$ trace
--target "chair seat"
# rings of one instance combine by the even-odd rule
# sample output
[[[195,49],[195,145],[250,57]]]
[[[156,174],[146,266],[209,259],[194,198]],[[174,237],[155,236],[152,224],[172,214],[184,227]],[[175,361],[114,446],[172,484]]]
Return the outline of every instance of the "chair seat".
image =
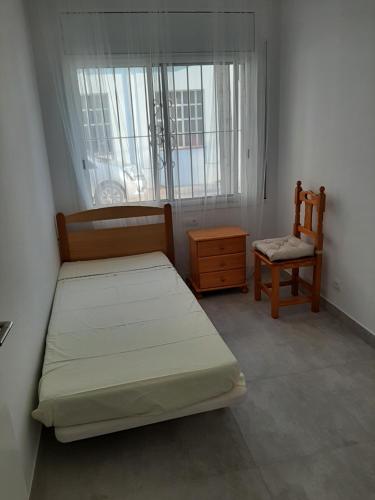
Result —
[[[298,259],[298,258],[314,256],[315,251],[314,246],[292,235],[288,236],[254,241],[252,245],[256,249],[267,256],[271,261],[284,260]]]

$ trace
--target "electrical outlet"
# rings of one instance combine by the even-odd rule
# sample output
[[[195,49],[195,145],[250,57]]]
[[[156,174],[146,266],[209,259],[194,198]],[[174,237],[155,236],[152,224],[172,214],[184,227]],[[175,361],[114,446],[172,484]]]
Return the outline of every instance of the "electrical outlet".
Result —
[[[197,219],[195,218],[188,218],[190,219],[185,219],[184,222],[185,227],[190,227],[190,228],[194,227],[198,227],[199,225],[199,223]]]

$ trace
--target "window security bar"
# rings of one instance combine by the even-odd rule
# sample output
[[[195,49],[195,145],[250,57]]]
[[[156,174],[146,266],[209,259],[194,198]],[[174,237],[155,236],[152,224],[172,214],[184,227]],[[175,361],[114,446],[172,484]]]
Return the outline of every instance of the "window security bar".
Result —
[[[241,132],[239,108],[239,64],[229,63],[215,64],[204,63],[183,65],[163,64],[147,67],[84,68],[77,71],[82,114],[83,133],[86,157],[83,161],[90,182],[94,203],[100,204],[143,201],[183,199],[235,194],[240,193],[240,144],[238,139]]]

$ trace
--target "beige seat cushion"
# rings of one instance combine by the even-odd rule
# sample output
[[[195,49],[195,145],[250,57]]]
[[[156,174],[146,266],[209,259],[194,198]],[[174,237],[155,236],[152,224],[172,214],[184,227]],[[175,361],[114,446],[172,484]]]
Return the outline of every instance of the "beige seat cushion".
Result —
[[[254,241],[252,246],[268,257],[271,261],[295,259],[303,257],[314,256],[314,246],[292,235],[288,235],[290,236]]]

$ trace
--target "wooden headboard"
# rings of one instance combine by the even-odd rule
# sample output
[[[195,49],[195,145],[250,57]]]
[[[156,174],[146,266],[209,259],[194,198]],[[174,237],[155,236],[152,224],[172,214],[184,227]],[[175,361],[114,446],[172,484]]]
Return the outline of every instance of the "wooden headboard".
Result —
[[[98,259],[123,256],[160,251],[164,252],[174,264],[174,251],[172,217],[171,204],[166,204],[162,207],[138,206],[119,206],[89,210],[66,215],[60,212],[56,215],[59,243],[61,262]],[[164,222],[158,223],[99,229],[94,228],[71,230],[73,225],[100,221],[144,217],[149,216],[164,216]]]

